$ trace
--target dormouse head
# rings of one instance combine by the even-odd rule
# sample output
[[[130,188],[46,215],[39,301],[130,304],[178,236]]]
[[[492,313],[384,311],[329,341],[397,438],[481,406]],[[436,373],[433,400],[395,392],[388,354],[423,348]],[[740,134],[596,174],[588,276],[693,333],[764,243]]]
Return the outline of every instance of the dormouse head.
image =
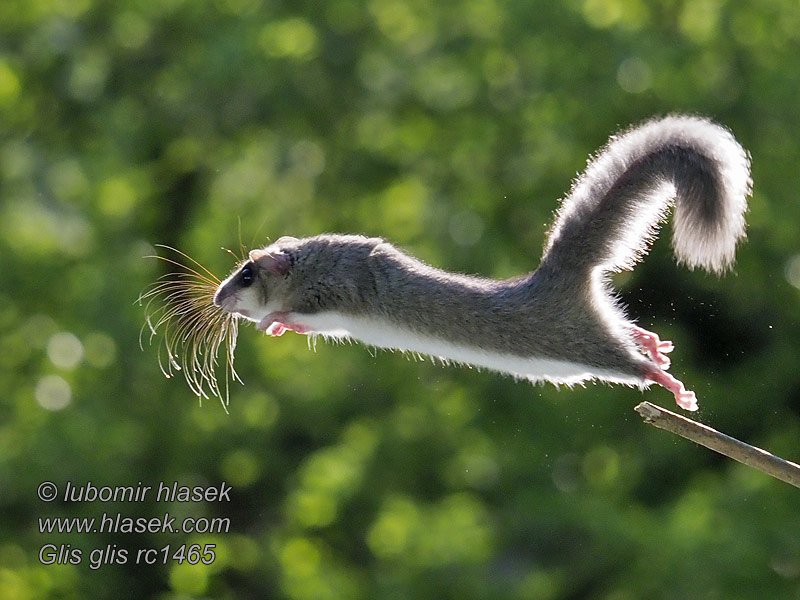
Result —
[[[253,321],[259,321],[269,313],[280,309],[281,301],[281,291],[285,286],[285,279],[291,268],[291,260],[288,254],[280,249],[280,243],[288,238],[282,238],[274,244],[265,248],[250,251],[246,260],[226,279],[219,286],[214,297],[214,304],[229,312],[235,313]]]

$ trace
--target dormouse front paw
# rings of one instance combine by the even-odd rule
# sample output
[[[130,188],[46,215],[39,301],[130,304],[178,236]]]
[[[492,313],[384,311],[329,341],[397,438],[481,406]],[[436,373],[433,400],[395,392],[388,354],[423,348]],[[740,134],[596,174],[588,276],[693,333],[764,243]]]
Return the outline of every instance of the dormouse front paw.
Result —
[[[283,322],[288,316],[288,313],[282,312],[271,312],[261,319],[256,326],[257,330],[264,332],[270,335],[277,336],[281,335],[285,332],[286,328]]]
[[[276,321],[272,323],[266,328],[265,333],[271,336],[280,336],[284,334],[288,329],[284,324]]]
[[[296,333],[303,334],[309,333],[309,328],[299,323],[292,322],[287,312],[273,312],[264,317],[257,325],[257,329],[264,332],[268,335],[275,336],[281,336],[287,331],[295,331]]]

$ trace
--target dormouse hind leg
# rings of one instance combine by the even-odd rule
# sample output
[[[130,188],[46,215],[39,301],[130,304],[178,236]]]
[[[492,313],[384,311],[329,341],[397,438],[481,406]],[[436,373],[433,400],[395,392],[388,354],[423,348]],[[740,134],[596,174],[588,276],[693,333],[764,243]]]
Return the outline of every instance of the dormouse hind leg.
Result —
[[[670,365],[670,359],[665,354],[671,352],[674,348],[672,341],[662,341],[657,334],[644,329],[637,326],[633,326],[632,331],[636,342],[651,358],[655,362],[663,369],[668,369]]]
[[[670,359],[665,354],[671,352],[674,348],[672,341],[662,341],[657,334],[633,325],[632,330],[635,342],[646,352],[659,368],[654,368],[646,373],[645,378],[664,387],[674,394],[677,405],[688,411],[696,411],[698,407],[695,393],[686,389],[683,383],[665,371],[670,365]]]
[[[645,378],[664,387],[673,393],[677,404],[682,408],[689,411],[696,411],[698,407],[695,393],[686,389],[683,383],[665,371],[655,368],[646,374]]]

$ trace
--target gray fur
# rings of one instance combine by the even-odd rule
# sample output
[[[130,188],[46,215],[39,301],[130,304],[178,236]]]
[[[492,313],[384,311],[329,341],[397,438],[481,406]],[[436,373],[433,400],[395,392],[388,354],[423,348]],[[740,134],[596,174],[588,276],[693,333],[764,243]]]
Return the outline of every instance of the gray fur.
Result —
[[[284,276],[258,276],[263,296],[283,310],[300,316],[328,312],[377,318],[406,330],[458,344],[511,355],[568,361],[599,371],[620,373],[643,385],[657,364],[634,344],[631,323],[616,304],[605,282],[605,272],[631,267],[644,254],[658,224],[675,199],[673,244],[678,259],[691,267],[700,266],[719,272],[732,262],[737,242],[744,236],[744,214],[750,187],[748,156],[727,130],[698,117],[673,116],[649,122],[614,138],[588,166],[562,204],[547,240],[541,267],[531,275],[500,281],[444,272],[411,257],[379,238],[329,234],[303,239],[283,238],[265,250],[288,255],[291,266]],[[219,299],[236,293],[234,275],[220,288]]]
[[[606,270],[629,269],[645,252],[658,224],[675,200],[673,244],[678,259],[691,268],[699,266],[720,273],[733,262],[737,242],[744,237],[746,201],[751,189],[749,157],[729,131],[705,119],[688,116],[671,116],[660,120],[653,120],[612,139],[594,160],[590,161],[584,174],[575,181],[570,194],[563,202],[549,236],[543,261],[583,269],[599,266]]]

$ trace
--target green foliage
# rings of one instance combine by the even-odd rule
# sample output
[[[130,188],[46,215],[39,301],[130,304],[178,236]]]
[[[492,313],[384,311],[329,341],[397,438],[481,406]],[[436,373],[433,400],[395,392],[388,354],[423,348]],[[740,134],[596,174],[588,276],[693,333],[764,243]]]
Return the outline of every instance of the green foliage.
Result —
[[[792,459],[800,458],[800,344],[800,206],[795,199],[800,132],[797,4],[786,0],[568,0],[564,2],[483,0],[281,2],[277,0],[3,0],[0,8],[0,598],[282,598],[294,600],[422,598],[489,599],[786,598],[800,595],[800,531],[797,490],[641,424],[631,408],[642,396],[634,390],[597,386],[563,391],[352,346],[308,348],[300,335],[268,339],[243,326],[236,365],[246,385],[233,387],[228,416],[215,401],[196,402],[180,378],[163,379],[153,346],[138,347],[144,311],[134,300],[164,267],[145,258],[158,242],[181,248],[222,277],[233,265],[230,254],[279,237],[333,231],[379,234],[444,268],[504,278],[534,268],[553,209],[586,159],[615,129],[655,114],[685,111],[707,114],[730,127],[752,154],[755,192],[735,273],[720,279],[675,268],[663,239],[635,273],[617,278],[625,300],[642,324],[677,342],[673,369],[699,394],[702,421]],[[45,480],[111,486],[232,484],[231,503],[44,503],[35,494]],[[166,512],[182,517],[231,518],[231,532],[216,534],[39,534],[38,517],[158,516]],[[88,551],[112,545],[129,550],[215,543],[214,564],[44,565],[38,550],[50,542]],[[670,394],[653,388],[646,397],[669,406]]]

